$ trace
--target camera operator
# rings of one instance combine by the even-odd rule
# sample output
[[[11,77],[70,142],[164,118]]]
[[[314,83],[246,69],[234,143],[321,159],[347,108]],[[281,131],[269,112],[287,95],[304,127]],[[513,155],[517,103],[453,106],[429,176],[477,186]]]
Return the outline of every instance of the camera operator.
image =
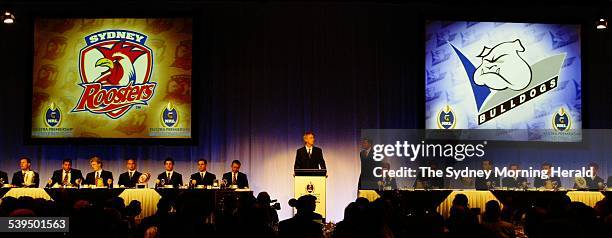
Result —
[[[277,210],[280,210],[280,203],[276,202],[276,200],[272,201],[269,194],[266,192],[260,192],[257,196],[257,203],[261,205],[261,207],[266,208],[266,218],[267,216],[266,222],[274,231],[278,231],[278,226],[279,220]]]

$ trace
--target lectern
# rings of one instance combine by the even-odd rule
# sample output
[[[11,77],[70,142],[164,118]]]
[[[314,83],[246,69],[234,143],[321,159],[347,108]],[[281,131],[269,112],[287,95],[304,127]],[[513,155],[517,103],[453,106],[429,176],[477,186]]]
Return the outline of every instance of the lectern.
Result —
[[[312,195],[317,198],[316,203],[316,207],[315,212],[319,214],[324,218],[326,218],[326,185],[327,171],[324,169],[294,169],[294,194],[295,200],[304,195]]]

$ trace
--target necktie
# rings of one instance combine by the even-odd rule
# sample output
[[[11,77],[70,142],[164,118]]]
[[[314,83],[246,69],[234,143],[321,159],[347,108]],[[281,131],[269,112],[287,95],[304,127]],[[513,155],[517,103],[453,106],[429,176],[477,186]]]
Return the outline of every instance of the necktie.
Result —
[[[167,172],[167,178],[169,181],[171,177],[171,173],[169,172]]]
[[[311,149],[308,149],[307,154],[308,152],[309,159],[311,156]]]
[[[69,172],[65,172],[65,175],[63,179],[63,183],[64,185],[68,184],[68,178]]]
[[[202,172],[200,174],[203,181],[204,177],[204,173]]]
[[[233,173],[232,184],[232,185],[236,185],[237,183],[236,173]]]
[[[96,173],[96,180],[100,179],[100,173],[98,170]]]
[[[129,173],[129,178],[131,179],[133,175],[133,173],[131,170]]]

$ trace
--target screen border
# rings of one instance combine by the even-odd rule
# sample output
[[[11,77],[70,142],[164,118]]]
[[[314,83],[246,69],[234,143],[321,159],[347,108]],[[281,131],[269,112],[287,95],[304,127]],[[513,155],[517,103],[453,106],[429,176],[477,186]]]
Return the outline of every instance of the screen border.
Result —
[[[191,10],[169,11],[162,13],[130,13],[121,11],[112,13],[90,12],[79,14],[71,13],[79,11],[73,11],[67,10],[63,13],[33,12],[27,17],[21,18],[27,21],[26,26],[29,31],[27,37],[29,46],[26,65],[27,73],[31,76],[27,77],[25,97],[24,103],[26,107],[24,111],[24,121],[28,124],[24,126],[24,145],[64,145],[68,144],[79,145],[167,145],[186,146],[199,144],[199,113],[193,109],[200,108],[200,100],[205,99],[194,96],[193,89],[200,89],[199,81],[194,79],[200,78],[201,74],[199,67],[200,61],[199,53],[201,49],[198,41],[200,38],[200,18],[195,9]],[[32,104],[34,73],[33,69],[35,44],[34,46],[35,23],[37,19],[77,19],[120,18],[192,18],[192,59],[191,86],[192,90],[191,97],[191,138],[93,138],[81,137],[59,138],[38,138],[32,137]]]
[[[418,49],[420,53],[420,58],[418,68],[420,71],[416,86],[419,94],[420,104],[417,108],[419,116],[418,121],[418,128],[428,130],[437,130],[435,129],[426,129],[425,125],[426,97],[425,93],[426,81],[426,60],[427,52],[425,52],[427,22],[434,21],[448,21],[461,22],[466,21],[489,22],[522,23],[529,23],[552,24],[575,25],[580,26],[580,36],[581,84],[581,110],[582,126],[581,130],[589,129],[589,118],[587,114],[589,110],[588,98],[584,95],[588,95],[589,89],[585,64],[588,58],[584,40],[586,35],[586,31],[589,30],[585,17],[549,16],[544,15],[529,17],[515,15],[495,14],[484,12],[478,12],[479,9],[473,10],[466,10],[460,7],[456,8],[466,12],[460,11],[449,12],[448,8],[445,8],[446,11],[434,11],[432,6],[423,10],[419,16],[419,41]],[[534,141],[522,140],[518,141],[510,140],[486,140],[490,143],[514,147],[519,146],[526,148],[535,148],[548,145],[553,146],[557,144],[570,145],[581,147],[588,144],[588,138],[582,135],[580,141],[572,142],[538,141]],[[465,142],[470,142],[470,140],[465,140]]]

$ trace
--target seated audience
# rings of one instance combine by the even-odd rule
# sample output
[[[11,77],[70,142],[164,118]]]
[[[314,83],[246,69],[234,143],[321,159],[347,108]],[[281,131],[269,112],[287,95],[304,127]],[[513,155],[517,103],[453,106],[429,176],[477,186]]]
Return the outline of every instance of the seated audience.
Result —
[[[486,203],[485,207],[485,211],[482,218],[483,226],[497,238],[512,238],[516,237],[514,228],[512,224],[501,220],[501,207],[498,201],[492,200]]]
[[[279,224],[279,236],[282,237],[308,238],[323,237],[322,230],[323,227],[321,215],[314,212],[316,205],[316,197],[309,195],[304,195],[296,200],[292,199],[289,201],[289,205],[297,210],[295,216],[289,219],[281,221]]]

